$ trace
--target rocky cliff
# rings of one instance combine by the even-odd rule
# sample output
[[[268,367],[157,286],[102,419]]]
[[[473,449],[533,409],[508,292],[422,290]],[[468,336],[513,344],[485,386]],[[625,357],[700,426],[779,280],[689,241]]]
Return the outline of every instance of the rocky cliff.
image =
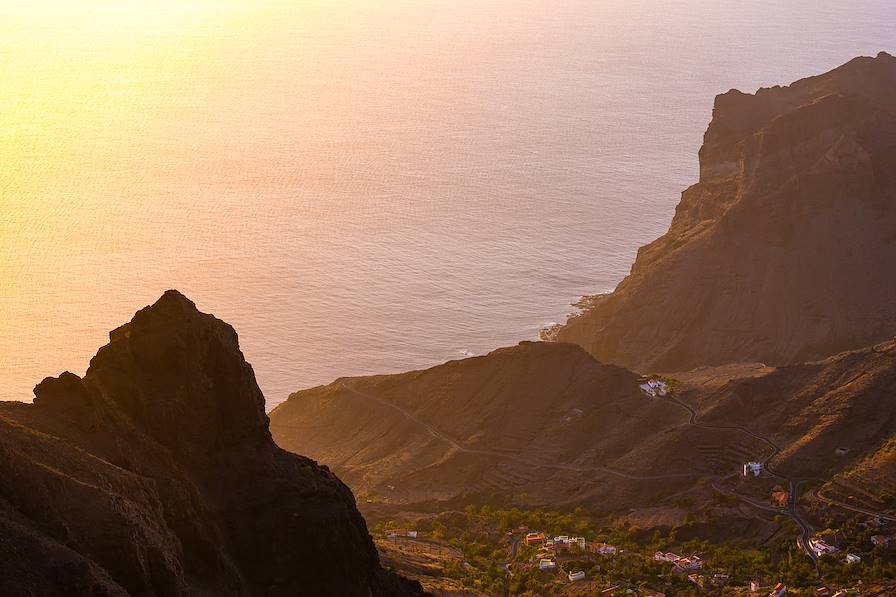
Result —
[[[37,385],[33,404],[0,402],[0,595],[188,596],[261,595],[405,596],[421,594],[419,587],[384,571],[351,492],[326,467],[278,448],[270,436],[263,398],[250,367],[239,350],[237,336],[229,325],[197,310],[193,303],[171,290],[155,304],[138,312],[130,323],[110,333],[111,342],[99,350],[83,379],[67,372]]]
[[[798,81],[788,87],[761,88],[754,96],[734,91],[718,96],[700,155],[700,181],[683,193],[668,233],[640,250],[630,273],[612,293],[587,300],[584,312],[572,318],[553,337],[580,344],[601,361],[619,364],[638,371],[682,371],[701,365],[754,361],[778,365],[814,359],[880,342],[896,333],[896,163],[896,58],[883,52],[875,58],[857,58],[827,74]]]

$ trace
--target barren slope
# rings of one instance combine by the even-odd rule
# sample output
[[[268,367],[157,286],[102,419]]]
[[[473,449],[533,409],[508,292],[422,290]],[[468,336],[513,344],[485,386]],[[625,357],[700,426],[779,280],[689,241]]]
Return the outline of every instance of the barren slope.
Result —
[[[791,476],[826,478],[878,450],[896,433],[896,341],[892,340],[872,347],[843,353],[819,361],[777,368],[750,365],[704,368],[681,374],[680,398],[700,411],[700,420],[708,424],[742,424],[777,444],[782,452],[773,460],[778,470]]]
[[[881,446],[896,430],[894,387],[896,380],[896,346],[893,342],[816,362],[777,369],[755,364],[700,369],[681,376],[674,400],[648,398],[638,390],[638,377],[627,370],[599,363],[574,344],[526,343],[481,357],[452,362],[427,370],[397,375],[347,379],[295,394],[271,413],[271,431],[280,445],[326,461],[364,498],[388,504],[487,497],[524,505],[587,505],[605,511],[655,503],[658,498],[691,488],[700,477],[717,479],[735,473],[744,461],[771,458],[776,471],[792,477],[827,477]],[[847,455],[836,454],[838,447],[849,447]]]
[[[271,430],[280,446],[326,460],[359,495],[372,500],[412,502],[494,496],[525,504],[548,504],[555,506],[600,501],[621,504],[637,495],[688,486],[698,477],[729,469],[743,458],[761,454],[768,446],[746,435],[725,444],[728,432],[694,428],[687,424],[687,412],[671,403],[648,399],[638,388],[638,376],[622,368],[600,364],[577,345],[549,343],[523,343],[517,347],[501,349],[486,356],[450,362],[428,370],[397,375],[338,380],[331,385],[296,393],[271,413]],[[723,447],[707,457],[699,450],[704,441]]]

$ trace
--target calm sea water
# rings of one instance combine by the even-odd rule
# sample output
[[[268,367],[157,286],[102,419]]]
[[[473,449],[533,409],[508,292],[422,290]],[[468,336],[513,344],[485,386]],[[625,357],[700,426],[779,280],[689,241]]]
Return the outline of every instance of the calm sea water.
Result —
[[[245,1],[181,7],[174,2],[133,10],[98,2],[62,9],[65,3],[7,2],[0,11],[0,209],[0,399],[29,400],[36,381],[67,369],[81,374],[108,332],[169,288],[177,288],[236,328],[271,408],[298,389],[348,375],[407,370],[533,338],[541,327],[563,319],[578,296],[611,289],[627,273],[638,246],[665,232],[681,191],[697,179],[697,154],[716,94],[735,87],[748,91],[828,70],[854,56],[896,50],[896,7],[888,0],[830,1],[491,0],[427,2],[417,0],[265,3]]]

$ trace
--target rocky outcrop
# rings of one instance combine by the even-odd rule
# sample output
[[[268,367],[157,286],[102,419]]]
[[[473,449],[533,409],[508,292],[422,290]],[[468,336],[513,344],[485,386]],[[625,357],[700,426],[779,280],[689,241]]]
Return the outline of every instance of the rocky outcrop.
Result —
[[[33,404],[0,402],[0,595],[143,595],[150,596],[265,595],[401,596],[421,594],[421,588],[384,571],[350,490],[324,466],[279,449],[270,436],[263,398],[251,369],[239,349],[236,333],[229,325],[197,310],[193,303],[171,290],[155,304],[138,312],[130,323],[110,333],[111,342],[99,351],[83,379],[67,372],[37,385]]]
[[[700,181],[684,192],[668,233],[640,250],[630,273],[611,294],[590,298],[581,314],[574,316],[552,337],[581,345],[598,359],[642,371],[677,371],[730,362],[757,361],[776,365],[801,362],[872,344],[896,335],[896,203],[896,58],[883,52],[875,58],[858,58],[833,71],[786,86],[763,89],[752,95],[734,91],[718,96],[700,155]]]

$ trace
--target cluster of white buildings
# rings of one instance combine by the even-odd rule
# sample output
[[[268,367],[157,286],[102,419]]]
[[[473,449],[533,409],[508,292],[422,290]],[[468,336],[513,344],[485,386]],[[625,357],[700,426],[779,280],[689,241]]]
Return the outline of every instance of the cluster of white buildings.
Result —
[[[580,549],[584,550],[585,548],[586,542],[584,537],[570,537],[565,535],[561,535],[554,538],[550,544],[555,547],[567,547],[576,546]]]
[[[673,572],[681,572],[699,570],[703,569],[703,560],[699,557],[695,555],[684,557],[678,555],[670,552],[665,553],[657,551],[654,555],[654,561],[667,562],[674,564]]]
[[[584,537],[563,535],[557,536],[552,539],[548,538],[542,532],[530,532],[525,535],[524,539],[526,546],[540,545],[544,548],[552,550],[559,549],[566,549],[574,547],[584,551],[588,545]],[[598,553],[615,553],[615,548],[604,544],[599,544],[606,549],[611,548],[612,552],[603,551]]]
[[[573,549],[583,552],[587,551],[601,555],[614,555],[618,552],[616,547],[605,543],[589,543],[581,536],[559,535],[551,539],[541,532],[525,532],[524,541],[527,546],[537,546],[541,547],[534,557],[538,562],[539,570],[545,572],[553,572],[559,569],[556,555],[558,551],[565,551]],[[585,580],[586,576],[585,571],[575,570],[566,574],[570,582]]]
[[[652,398],[660,397],[664,397],[668,394],[669,390],[667,383],[658,379],[652,379],[638,385],[639,387],[644,394]]]
[[[810,549],[818,556],[833,554],[840,552],[840,549],[828,543],[824,540],[818,537],[814,537],[810,539],[809,544]],[[846,553],[844,563],[849,564],[858,564],[862,561],[860,556],[853,553]]]
[[[600,555],[615,555],[617,552],[617,548],[614,546],[602,543],[592,543],[587,545],[587,549],[591,551]]]

